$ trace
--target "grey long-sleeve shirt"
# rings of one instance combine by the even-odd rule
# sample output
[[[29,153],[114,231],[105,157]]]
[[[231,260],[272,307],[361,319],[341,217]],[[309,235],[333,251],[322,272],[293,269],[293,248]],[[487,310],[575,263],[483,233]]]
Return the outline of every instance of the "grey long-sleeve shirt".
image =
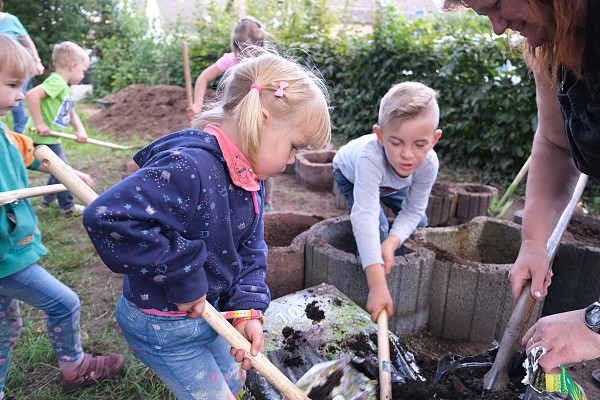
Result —
[[[405,178],[398,175],[387,160],[383,148],[379,145],[375,133],[356,138],[339,149],[333,161],[334,168],[338,168],[347,179],[354,184],[354,202],[351,212],[351,221],[355,238],[363,267],[378,263],[383,264],[379,231],[380,196],[409,187],[408,195],[403,204],[402,209],[395,219],[389,233],[396,235],[403,242],[413,233],[425,212],[432,187],[436,179],[439,167],[439,162],[435,151],[431,149],[422,165],[412,174]]]

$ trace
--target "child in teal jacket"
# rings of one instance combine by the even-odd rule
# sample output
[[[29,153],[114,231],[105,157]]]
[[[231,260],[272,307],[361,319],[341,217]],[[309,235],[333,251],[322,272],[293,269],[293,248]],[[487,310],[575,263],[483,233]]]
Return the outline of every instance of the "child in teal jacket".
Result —
[[[48,251],[41,242],[41,235],[37,225],[37,218],[29,200],[25,199],[0,206],[0,400],[4,398],[4,387],[14,344],[20,333],[22,324],[18,301],[23,301],[47,313],[47,332],[59,365],[65,389],[73,389],[83,387],[109,378],[117,374],[123,369],[124,355],[94,356],[83,352],[80,334],[80,302],[77,294],[36,263]],[[33,141],[28,137],[8,131],[5,125],[0,122],[0,192],[15,190],[28,187],[27,169],[49,172],[33,156]],[[17,105],[23,97],[21,90],[24,80],[34,72],[33,60],[23,47],[6,35],[0,34],[0,116],[4,115]],[[75,171],[88,185],[93,183],[90,176],[79,171]]]

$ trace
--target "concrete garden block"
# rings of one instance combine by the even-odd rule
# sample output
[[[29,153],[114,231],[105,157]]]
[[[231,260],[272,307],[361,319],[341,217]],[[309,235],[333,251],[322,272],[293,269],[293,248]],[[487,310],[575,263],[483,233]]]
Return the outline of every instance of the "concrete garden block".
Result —
[[[270,289],[273,299],[304,289],[304,252],[306,236],[310,227],[323,219],[322,217],[300,213],[282,212],[271,212],[263,214],[264,222],[265,241],[269,249],[267,274],[265,280]]]
[[[456,214],[457,202],[458,198],[456,189],[451,185],[436,182],[433,186],[429,198],[426,213],[428,220],[428,226],[434,227],[439,226],[447,226]]]
[[[508,279],[508,273],[518,253],[520,245],[520,231],[519,226],[510,222],[489,217],[479,216],[466,223],[451,227],[429,228],[419,229],[413,236],[416,241],[433,250],[436,256],[430,301],[428,327],[439,337],[476,342],[488,342],[501,339],[514,307]],[[530,323],[534,322],[539,314],[539,304]]]
[[[542,314],[547,315],[583,308],[598,299],[600,295],[600,219],[576,212],[571,219],[554,260],[552,268],[553,272],[552,283],[549,287]]]
[[[294,175],[295,173],[295,163],[291,164],[287,164],[284,173]],[[317,150],[320,151],[329,150],[333,150],[334,146],[330,143],[323,147],[324,148]],[[310,151],[316,151],[314,150],[303,149],[298,151],[295,158],[296,160],[298,155],[298,154],[305,153],[303,152]]]
[[[341,192],[341,191],[335,182],[333,182],[332,189],[332,191],[334,195],[334,201],[337,208],[341,209],[345,209],[349,210],[348,203],[346,199]]]
[[[456,217],[463,222],[468,221],[477,216],[486,216],[488,207],[493,197],[498,195],[498,189],[492,186],[477,184],[470,184],[455,184],[454,187],[457,194]]]
[[[317,191],[327,191],[331,190],[333,182],[333,170],[332,161],[337,151],[325,149],[327,150],[313,150],[301,152],[296,155],[295,168],[295,173],[296,179],[304,185],[308,190]]]
[[[356,255],[356,247],[349,215],[325,220],[316,224],[310,229],[306,240],[305,263],[305,286],[312,286],[322,283],[333,285],[361,307],[366,308],[368,289],[366,278],[359,259]],[[387,280],[391,295],[394,301],[395,309],[389,324],[391,330],[400,336],[423,330],[427,325],[434,259],[433,252],[409,240],[397,250],[396,264]]]
[[[573,216],[561,241],[552,266],[553,273],[552,282],[548,289],[548,294],[544,302],[542,316],[549,315],[584,308],[599,298],[600,294],[600,219],[576,212]],[[519,224],[522,222],[523,209],[514,213],[513,221]]]

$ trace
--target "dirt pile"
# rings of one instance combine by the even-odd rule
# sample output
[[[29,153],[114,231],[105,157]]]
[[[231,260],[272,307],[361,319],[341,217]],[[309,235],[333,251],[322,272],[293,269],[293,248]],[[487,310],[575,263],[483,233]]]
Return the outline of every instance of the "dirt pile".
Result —
[[[99,103],[105,108],[96,113],[87,120],[87,124],[95,130],[102,132],[113,133],[119,138],[137,134],[149,140],[154,140],[166,134],[183,129],[189,126],[186,114],[187,101],[184,87],[166,85],[148,86],[141,84],[133,84],[116,93],[100,99]]]

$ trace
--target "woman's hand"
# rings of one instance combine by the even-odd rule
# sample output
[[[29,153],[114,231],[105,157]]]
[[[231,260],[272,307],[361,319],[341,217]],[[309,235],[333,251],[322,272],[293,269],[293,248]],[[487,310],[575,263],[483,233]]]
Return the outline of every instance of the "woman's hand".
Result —
[[[546,296],[551,282],[552,273],[549,267],[549,261],[545,242],[524,241],[521,246],[517,259],[509,272],[509,281],[511,285],[513,298],[516,301],[520,296],[523,289],[530,279],[531,281],[531,295],[535,300],[540,300]]]
[[[600,335],[587,327],[584,321],[584,309],[550,315],[539,319],[527,332],[521,341],[528,354],[535,347],[542,347],[548,351],[538,362],[546,373],[556,373],[560,372],[558,365],[576,363],[600,357]]]

